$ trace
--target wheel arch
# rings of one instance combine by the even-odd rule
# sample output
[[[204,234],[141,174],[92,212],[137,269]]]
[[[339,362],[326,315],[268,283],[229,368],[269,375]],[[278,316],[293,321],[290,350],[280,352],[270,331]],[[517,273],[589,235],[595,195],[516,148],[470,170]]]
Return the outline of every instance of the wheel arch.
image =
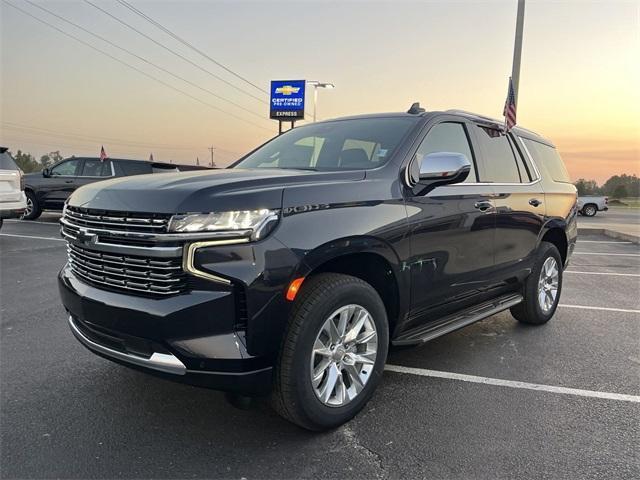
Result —
[[[552,219],[545,224],[542,230],[538,241],[538,245],[544,241],[554,244],[560,253],[562,259],[563,265],[567,264],[569,253],[569,240],[566,232],[567,228],[567,224],[564,220]]]
[[[399,320],[406,314],[406,307],[409,303],[409,287],[404,285],[407,281],[402,273],[401,263],[397,254],[393,248],[382,240],[372,237],[350,237],[333,241],[318,247],[307,254],[294,277],[309,277],[319,273],[329,272],[346,274],[359,278],[368,283],[375,289],[382,299],[386,310],[389,323],[389,333],[391,338]]]

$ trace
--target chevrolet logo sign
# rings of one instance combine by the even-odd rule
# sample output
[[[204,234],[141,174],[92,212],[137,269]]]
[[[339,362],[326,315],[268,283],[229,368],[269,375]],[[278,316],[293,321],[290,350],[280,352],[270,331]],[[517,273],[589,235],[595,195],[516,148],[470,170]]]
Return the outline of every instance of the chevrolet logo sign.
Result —
[[[288,96],[299,92],[300,88],[301,87],[295,87],[288,85],[284,85],[286,86],[279,87],[275,89],[275,93],[284,95]]]

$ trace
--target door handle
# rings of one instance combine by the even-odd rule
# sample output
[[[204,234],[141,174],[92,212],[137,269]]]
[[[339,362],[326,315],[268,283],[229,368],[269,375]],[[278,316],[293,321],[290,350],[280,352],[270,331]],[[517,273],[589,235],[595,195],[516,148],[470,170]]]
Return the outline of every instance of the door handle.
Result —
[[[72,181],[74,180],[65,180],[65,183],[69,184],[74,182]]]
[[[528,203],[532,206],[535,207],[537,207],[541,205],[542,203],[543,202],[537,199],[533,198],[534,199],[530,199]]]
[[[485,211],[492,208],[493,206],[491,202],[485,201],[479,201],[481,202],[477,202],[474,204],[474,208],[484,212]]]

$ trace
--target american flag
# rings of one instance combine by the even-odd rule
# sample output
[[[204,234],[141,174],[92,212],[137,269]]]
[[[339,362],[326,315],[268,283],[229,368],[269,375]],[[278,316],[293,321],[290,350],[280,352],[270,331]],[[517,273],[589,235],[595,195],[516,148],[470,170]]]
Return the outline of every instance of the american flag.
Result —
[[[510,76],[509,81],[508,94],[505,103],[503,114],[505,118],[505,133],[510,131],[516,124],[516,111],[515,96],[512,79]]]
[[[100,159],[100,161],[105,161],[103,160],[108,159],[108,157],[103,146],[101,146]]]

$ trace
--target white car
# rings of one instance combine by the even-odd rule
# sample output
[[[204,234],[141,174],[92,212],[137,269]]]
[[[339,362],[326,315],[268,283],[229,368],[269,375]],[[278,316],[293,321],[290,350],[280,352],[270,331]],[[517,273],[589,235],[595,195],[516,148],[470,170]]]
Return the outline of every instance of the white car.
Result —
[[[26,208],[26,197],[24,191],[24,178],[23,173],[14,161],[6,147],[0,147],[0,228],[4,218],[9,218],[20,217]]]
[[[608,197],[604,196],[579,196],[577,204],[578,212],[582,215],[589,217],[595,216],[598,211],[608,211]]]

